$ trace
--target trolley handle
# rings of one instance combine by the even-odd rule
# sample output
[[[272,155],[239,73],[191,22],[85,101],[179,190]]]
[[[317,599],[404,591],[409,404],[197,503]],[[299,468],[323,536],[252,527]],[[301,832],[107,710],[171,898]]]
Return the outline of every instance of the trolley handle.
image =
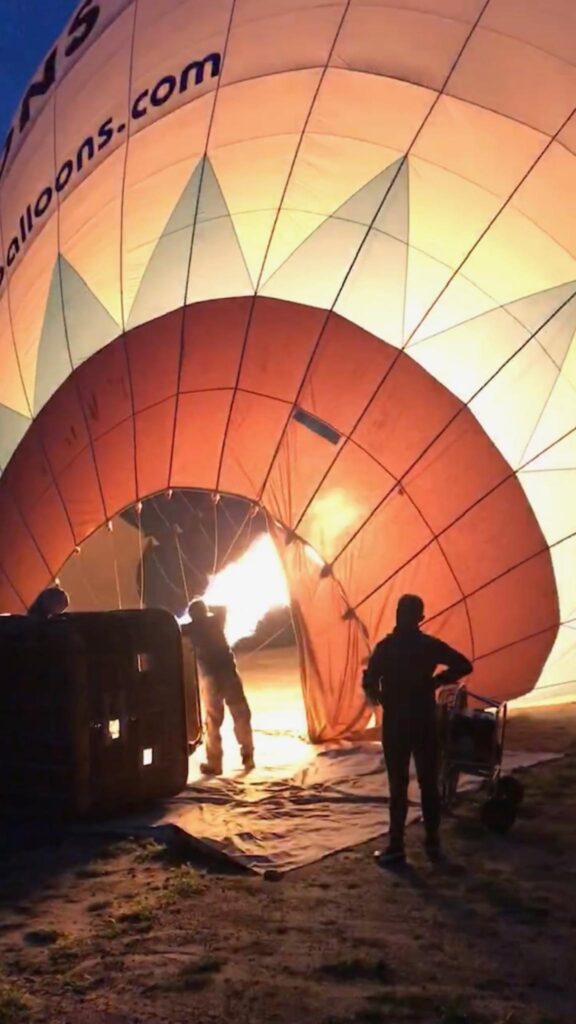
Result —
[[[467,690],[468,695],[473,699],[479,701],[487,706],[492,707],[498,709],[502,707],[505,702],[499,701],[489,698],[484,697]]]
[[[459,697],[464,696],[465,699],[469,697],[488,707],[494,708],[498,711],[505,707],[506,702],[499,701],[479,695],[470,691],[465,683],[458,683],[452,696],[452,699],[448,702],[448,706],[454,708],[458,705]]]

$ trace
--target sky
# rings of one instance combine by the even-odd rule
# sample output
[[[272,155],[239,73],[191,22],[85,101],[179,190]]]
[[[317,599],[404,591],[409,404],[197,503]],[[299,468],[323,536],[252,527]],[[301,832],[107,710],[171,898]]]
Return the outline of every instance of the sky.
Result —
[[[27,84],[38,66],[78,6],[78,0],[0,0],[0,147]]]

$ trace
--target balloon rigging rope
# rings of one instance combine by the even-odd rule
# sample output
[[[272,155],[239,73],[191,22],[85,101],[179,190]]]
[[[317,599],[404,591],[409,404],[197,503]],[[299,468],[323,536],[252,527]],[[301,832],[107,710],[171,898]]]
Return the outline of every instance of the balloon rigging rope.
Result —
[[[181,314],[179,348],[177,375],[177,388],[172,433],[170,456],[168,471],[168,481],[172,481],[175,456],[176,442],[180,410],[181,391],[184,363],[186,334],[187,300],[191,277],[194,250],[199,222],[200,207],[203,190],[206,169],[216,115],[219,106],[218,102],[224,77],[222,73],[217,80],[212,107],[209,115],[206,133],[204,152],[199,165],[200,172],[193,219],[192,224],[192,231],[186,269]],[[237,0],[232,0],[226,31],[222,53],[222,70],[226,69],[230,42],[237,6]]]
[[[213,512],[214,516],[213,525],[214,549],[214,554],[212,576],[216,576],[216,571],[218,564],[218,500],[216,495],[213,500]]]
[[[243,664],[245,664],[260,653],[286,631],[286,626],[283,626],[270,637],[257,647],[250,650],[242,660]]]
[[[110,532],[112,550],[115,581],[116,589],[118,610],[122,610],[123,604],[120,583],[118,563],[117,559],[113,523]]]
[[[186,598],[186,607],[188,608],[190,604],[190,597],[188,585],[180,541],[178,527],[175,527],[174,533],[175,541],[177,550],[183,585],[184,591]]]
[[[449,281],[435,301],[429,308],[422,319],[421,323],[423,323],[424,319],[429,315],[441,296],[464,264],[469,259],[471,255],[493,225],[496,219],[503,211],[537,164],[542,158],[547,150],[554,140],[553,138],[549,144],[537,158],[518,184],[496,215],[492,220],[476,242],[474,246],[470,249],[462,263],[460,268],[453,274]],[[489,0],[487,0],[482,9],[477,20],[465,42],[463,47],[456,60],[445,82],[440,95],[444,92],[447,84],[452,74],[456,67],[464,48],[468,43],[484,12],[488,5]],[[368,518],[355,532],[348,540],[346,544],[333,560],[334,561],[341,557],[344,552],[351,544],[362,530],[367,524],[379,508],[388,495],[386,495],[382,502],[379,503]],[[304,516],[328,475],[333,465],[332,463],[323,476],[315,490],[312,497],[302,512],[298,521],[295,525],[296,530]],[[314,357],[318,348],[320,341],[326,327],[328,321],[327,319],[321,331],[316,345],[312,354],[303,379],[302,385],[295,400],[294,405],[296,405],[303,385],[306,379]],[[386,193],[381,203],[378,211],[368,229],[371,230],[381,209],[382,209],[387,198],[399,174],[396,174]],[[409,148],[411,150],[422,131],[425,124],[429,118],[436,104],[434,104],[418,130]],[[285,434],[286,428],[285,428],[278,443],[275,454],[270,465],[272,466],[278,453]],[[388,377],[396,362],[400,356],[400,352],[387,371],[382,381],[380,382],[379,387],[383,384],[384,380]],[[353,262],[352,267],[354,266],[368,236],[368,233],[360,246]],[[420,323],[411,333],[410,337],[406,341],[401,351],[405,351],[404,350],[420,325]],[[350,273],[350,270],[338,292],[338,296],[341,294],[343,287],[347,280]],[[358,421],[359,424],[370,404],[370,401],[363,411]],[[573,110],[570,115],[561,127],[562,128],[570,119],[573,115]],[[269,470],[264,482],[264,487],[267,482],[270,474]],[[466,613],[468,616],[468,609],[465,600],[464,605],[466,609]],[[454,574],[449,562],[447,561],[450,571]],[[331,306],[331,311],[335,308],[336,302]],[[504,367],[500,367],[497,372],[501,372]],[[536,331],[532,337],[534,337],[539,333]],[[553,137],[556,138],[559,132]],[[420,454],[419,459],[423,456]],[[443,429],[440,433],[444,433]],[[249,329],[249,324],[247,329]],[[517,355],[518,353],[513,354]]]
[[[140,610],[142,610],[144,606],[144,588],[145,584],[144,565],[144,550],[142,526],[142,517],[141,510],[138,514],[138,531],[139,541],[140,563]]]
[[[244,367],[245,359],[254,318],[257,300],[261,287],[278,225],[303,147],[304,147],[309,126],[316,110],[317,101],[323,87],[325,79],[328,74],[352,4],[352,0],[345,0],[342,12],[323,67],[320,72],[299,136],[277,206],[258,274],[254,282],[254,293],[251,300],[230,405],[227,416],[217,472],[217,487],[220,486],[228,437],[236,409],[236,401]],[[285,434],[288,420],[278,443],[277,452]],[[263,491],[269,475],[268,473],[261,492]],[[486,5],[491,0],[485,0]]]
[[[222,564],[225,565],[228,561],[243,533],[247,525],[250,521],[252,517],[252,506],[250,506],[240,526],[236,532],[222,560]],[[251,532],[251,523],[250,525],[249,538],[250,540]]]
[[[549,684],[545,684],[541,686],[537,685],[527,694],[520,698],[515,698],[518,700],[535,695],[547,690],[567,686],[573,685],[576,681],[575,679],[571,679],[560,682]]]
[[[485,0],[455,57],[440,89],[414,135],[372,219],[349,267],[325,316],[315,344],[309,356],[300,385],[292,403],[292,412],[297,408],[311,369],[339,300],[374,228],[378,218],[404,167],[409,156],[442,98],[464,52],[471,40],[491,0]],[[279,212],[282,208],[294,173],[299,155],[323,80],[321,77],[302,130],[300,139],[279,204]],[[269,481],[273,467],[280,452],[292,419],[291,415],[287,420],[278,439],[273,457],[260,489],[261,496]],[[255,307],[256,294],[248,318],[236,381],[235,393],[239,385]],[[256,293],[258,293],[278,220],[278,214],[274,223],[256,286]],[[335,49],[350,6],[348,3],[334,39],[326,67],[330,66],[332,54]],[[234,407],[233,400],[228,419],[218,476],[219,481],[227,433]],[[311,502],[310,498],[298,521],[293,525],[296,531]],[[384,376],[382,384],[400,356],[399,352]],[[314,498],[328,474],[327,470],[314,493]]]
[[[200,571],[196,565],[188,558],[185,551],[181,548],[182,557],[186,566],[196,577],[203,577],[204,573]],[[157,502],[156,497],[152,497],[152,502],[155,510],[160,517],[167,528],[171,531],[174,529],[174,524],[169,521],[163,513],[160,506]],[[169,583],[172,588],[176,589],[175,585],[169,580],[161,566],[160,560],[155,555],[155,562],[160,568],[164,577]],[[186,500],[186,496],[183,490],[181,494],[189,508],[194,512],[193,506]],[[200,528],[211,545],[212,541],[200,523]]]
[[[136,495],[140,495],[138,456],[136,402],[129,347],[127,339],[127,326],[125,284],[125,265],[126,199],[131,137],[131,120],[128,120],[127,133],[122,156],[122,182],[120,194],[119,229],[119,284],[120,311],[122,331],[120,341],[124,356],[129,397],[132,415],[133,470]],[[127,104],[130,105],[135,78],[137,28],[139,9],[139,0],[135,0],[133,7],[128,69],[127,92]],[[144,598],[144,572],[142,554],[141,602],[141,606]]]
[[[168,529],[172,531],[174,536],[180,569],[184,593],[186,600],[186,607],[188,608],[190,604],[190,597],[185,565],[184,562],[196,573],[197,571],[184,554],[179,539],[179,524],[170,522],[163,513],[154,496],[152,502],[154,509]],[[154,561],[165,580],[173,591],[178,591],[178,588],[168,576],[163,567],[160,560],[154,551]]]
[[[82,559],[82,550],[80,549],[77,556],[81,571],[86,587],[89,592],[95,607],[98,607],[99,602],[98,597],[92,585],[89,575]],[[58,584],[58,577],[54,582]]]
[[[170,578],[165,571],[163,566],[154,549],[152,553],[152,557],[155,565],[161,574],[164,580],[167,584],[171,590],[180,595],[180,590],[178,586]]]
[[[401,573],[434,544],[440,545],[440,541],[445,535],[485,501],[504,486],[511,480],[516,478],[520,470],[516,470],[504,477],[488,491],[482,494],[471,504],[440,530],[435,533],[403,563],[391,572],[368,593],[363,596],[354,607],[355,611],[368,601]],[[510,565],[502,572],[493,576],[480,586],[467,594],[462,593],[463,598],[467,599],[497,580],[513,572],[522,565],[541,555],[544,551],[553,549],[573,538],[575,534],[571,533],[553,542],[547,542],[546,546]],[[435,614],[435,618],[454,607],[453,603]],[[421,510],[416,504],[412,503],[418,513],[422,516]],[[540,452],[534,459],[540,457]]]
[[[281,211],[292,180],[298,159],[325,75],[330,65],[351,6],[351,0],[348,0],[337,28],[325,69],[321,75],[304,124],[285,184],[260,271],[255,287],[255,295],[251,304],[242,346],[233,396],[225,428],[217,475],[217,487],[220,483],[228,435],[235,408],[236,395],[240,382],[258,294]],[[376,220],[405,164],[409,153],[413,148],[445,91],[461,57],[473,36],[491,0],[484,0],[480,10],[453,62],[441,89],[415,134],[388,188],[347,273],[338,290],[338,294],[326,316],[315,345],[310,355],[300,386],[292,404],[292,410],[296,408],[335,307],[360,256]],[[260,491],[260,496],[264,493],[291,422],[291,415],[285,423]],[[314,493],[315,498],[328,473],[328,469]],[[465,607],[472,637],[472,629],[467,603]],[[295,525],[296,530],[303,518],[304,512]]]
[[[186,504],[197,520],[198,526],[203,535],[211,547],[214,548],[214,538],[210,536],[203,524],[202,519],[197,510],[191,503],[184,489],[180,492]],[[193,571],[199,575],[205,575],[198,572],[197,567],[193,566],[184,552],[184,558],[187,564]]]

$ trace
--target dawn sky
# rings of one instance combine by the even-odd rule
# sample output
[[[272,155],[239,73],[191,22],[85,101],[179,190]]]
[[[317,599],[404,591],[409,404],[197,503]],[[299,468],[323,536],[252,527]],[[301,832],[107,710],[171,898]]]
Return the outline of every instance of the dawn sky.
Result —
[[[0,146],[7,131],[20,99],[32,75],[78,6],[77,0],[0,0]]]

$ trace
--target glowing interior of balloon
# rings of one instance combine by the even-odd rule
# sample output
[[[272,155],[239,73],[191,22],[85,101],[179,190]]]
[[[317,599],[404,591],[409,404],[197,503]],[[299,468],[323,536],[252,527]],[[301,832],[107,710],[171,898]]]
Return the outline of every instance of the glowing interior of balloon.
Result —
[[[0,609],[19,612],[103,523],[147,496],[180,486],[237,495],[266,509],[292,592],[310,734],[319,740],[352,734],[365,719],[357,673],[368,648],[393,624],[395,602],[402,591],[423,592],[431,629],[474,658],[474,687],[490,696],[512,698],[540,684],[545,695],[574,692],[576,601],[576,219],[565,214],[573,204],[576,133],[573,95],[576,25],[567,0],[494,0],[350,3],[345,0],[101,0],[75,16],[25,96],[0,161],[3,250],[0,266],[0,563]],[[325,574],[305,555],[307,544],[331,567]],[[286,546],[279,530],[302,539]]]

